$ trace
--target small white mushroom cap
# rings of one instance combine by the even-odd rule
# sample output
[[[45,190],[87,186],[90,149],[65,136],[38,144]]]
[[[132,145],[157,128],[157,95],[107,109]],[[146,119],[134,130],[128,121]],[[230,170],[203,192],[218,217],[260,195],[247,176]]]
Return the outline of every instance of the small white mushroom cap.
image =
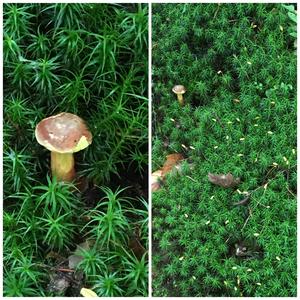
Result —
[[[172,90],[175,94],[180,95],[184,94],[186,92],[186,88],[182,85],[175,85]]]

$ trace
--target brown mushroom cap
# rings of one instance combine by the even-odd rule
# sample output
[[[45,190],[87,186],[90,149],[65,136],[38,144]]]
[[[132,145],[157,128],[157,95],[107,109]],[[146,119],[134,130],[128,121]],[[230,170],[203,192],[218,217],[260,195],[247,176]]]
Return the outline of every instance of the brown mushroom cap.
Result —
[[[39,144],[43,145],[46,148],[51,151],[61,153],[73,153],[81,150],[87,147],[91,144],[92,140],[92,135],[88,129],[84,121],[79,117],[75,115],[70,113],[63,112],[61,113],[44,119],[36,125],[35,134],[36,138]]]
[[[172,90],[175,94],[184,94],[186,92],[186,88],[182,85],[175,85]]]

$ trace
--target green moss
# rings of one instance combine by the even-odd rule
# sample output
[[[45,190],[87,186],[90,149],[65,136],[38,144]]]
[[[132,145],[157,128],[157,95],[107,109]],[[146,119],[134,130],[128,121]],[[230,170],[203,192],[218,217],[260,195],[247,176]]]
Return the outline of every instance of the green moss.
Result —
[[[102,295],[117,296],[147,296],[147,255],[138,258],[129,244],[136,230],[145,254],[148,246],[147,213],[146,191],[148,135],[147,129],[148,49],[148,7],[143,4],[88,4],[53,3],[49,4],[3,4],[4,44],[4,199],[4,296],[79,296],[81,286],[97,290]],[[88,148],[75,154],[76,172],[81,179],[83,194],[72,184],[63,184],[50,176],[50,152],[37,143],[34,133],[36,125],[44,118],[61,112],[68,112],[76,114],[85,120],[93,136],[93,142]],[[82,275],[77,287],[71,287],[60,293],[49,288],[53,274],[70,278],[67,273],[57,271],[62,267],[68,268],[68,257],[74,253],[77,244],[90,240],[93,246],[86,254],[79,269]],[[109,281],[106,285],[99,287],[105,279]],[[117,286],[110,289],[110,281]],[[144,271],[137,274],[135,268]]]
[[[194,165],[194,170],[187,170],[181,175],[171,175],[167,177],[164,187],[153,194],[153,290],[155,296],[296,296],[296,112],[296,57],[294,53],[294,39],[288,32],[291,25],[285,8],[280,5],[267,4],[158,4],[153,6],[153,116],[153,171],[161,166],[167,154],[175,152],[183,153]],[[248,207],[231,205],[246,197],[235,190],[223,189],[208,183],[207,173],[231,173],[242,180],[238,190],[253,192]],[[240,259],[234,255],[235,243],[246,241],[259,250],[259,256],[252,259]],[[171,90],[174,84],[182,84],[188,89],[185,95],[186,107],[180,108]]]

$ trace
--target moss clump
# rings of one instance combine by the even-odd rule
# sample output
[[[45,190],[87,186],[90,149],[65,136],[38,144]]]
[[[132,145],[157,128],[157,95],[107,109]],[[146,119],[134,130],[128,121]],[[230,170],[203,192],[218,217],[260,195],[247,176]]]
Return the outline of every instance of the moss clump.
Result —
[[[148,7],[143,4],[92,4],[88,3],[12,4],[4,4],[4,167],[3,177],[4,181],[4,296],[16,297],[45,296],[80,296],[80,287],[93,289],[99,296],[146,296],[148,276],[147,250],[148,246],[147,219],[147,200],[148,99],[147,51]],[[36,142],[34,131],[36,126],[42,119],[61,112],[73,113],[85,120],[93,136],[93,142],[87,149],[75,154],[77,179],[81,192],[71,183],[57,182],[55,177],[50,178],[50,152]],[[82,244],[90,245],[78,254],[76,249]],[[69,266],[70,256],[80,261]]]
[[[153,170],[161,166],[167,154],[175,152],[183,153],[194,166],[193,170],[185,167],[181,176],[174,174],[168,177],[164,187],[153,194],[153,288],[155,296],[296,296],[296,57],[294,51],[294,37],[288,33],[291,25],[286,8],[277,4],[164,4],[153,6],[153,80],[154,84],[153,119]],[[211,184],[206,176],[210,173],[231,174],[242,179],[238,189],[224,189]],[[185,96],[186,105],[181,109],[170,89],[176,84],[183,84],[187,89]],[[251,199],[245,207],[231,205],[243,199],[246,191],[251,193]],[[240,257],[235,254],[240,244],[252,252],[250,256]]]

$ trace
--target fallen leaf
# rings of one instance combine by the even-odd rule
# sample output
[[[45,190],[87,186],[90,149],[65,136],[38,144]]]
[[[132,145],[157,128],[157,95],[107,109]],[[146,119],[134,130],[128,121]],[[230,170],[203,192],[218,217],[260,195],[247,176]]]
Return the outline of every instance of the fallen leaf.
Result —
[[[65,292],[71,284],[72,278],[66,273],[59,272],[59,273],[54,274],[50,275],[50,281],[47,287],[47,289],[51,292],[53,292],[61,294]]]
[[[237,186],[240,182],[240,178],[236,178],[236,180],[231,173],[226,174],[215,174],[209,173],[208,176],[208,180],[212,183],[219,186],[226,188],[229,188]]]
[[[179,161],[184,159],[183,155],[178,153],[174,153],[176,154],[171,154],[166,156],[167,159],[166,160],[163,166],[162,171],[162,179],[164,179],[167,174],[172,171],[173,167],[175,167],[178,163]]]
[[[154,172],[151,175],[151,191],[153,192],[159,190],[161,188],[162,174],[162,170],[158,170]]]
[[[68,262],[69,268],[75,270],[73,269],[77,269],[76,268],[83,259],[83,257],[79,255],[70,255],[68,258]]]
[[[81,288],[80,293],[83,297],[98,297],[96,293],[90,289],[85,288]]]
[[[78,245],[77,245],[76,249],[74,252],[74,254],[69,256],[68,259],[69,268],[72,269],[76,269],[76,268],[83,259],[83,256],[79,253],[83,250],[88,250],[90,249],[90,245],[88,241],[86,241],[82,243]]]
[[[153,192],[159,190],[161,188],[161,184],[158,182],[154,182],[156,183],[152,183],[151,186],[151,191]]]
[[[87,240],[77,245],[75,252],[77,252],[83,250],[89,250],[90,248],[90,244],[91,242]]]
[[[156,191],[160,189],[162,185],[162,181],[164,180],[166,175],[172,171],[174,167],[178,166],[179,161],[183,160],[184,158],[182,154],[176,153],[175,154],[171,154],[166,156],[166,160],[162,168],[156,171],[151,174],[151,190],[152,192]]]

